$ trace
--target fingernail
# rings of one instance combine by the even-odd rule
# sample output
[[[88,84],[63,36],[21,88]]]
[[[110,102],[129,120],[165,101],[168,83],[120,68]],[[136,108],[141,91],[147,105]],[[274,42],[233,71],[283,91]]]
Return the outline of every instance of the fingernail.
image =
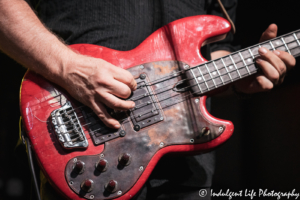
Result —
[[[258,63],[260,63],[262,60],[263,59],[257,58],[256,61]]]
[[[117,124],[113,126],[115,127],[113,128],[119,129],[121,127],[119,126],[121,125]]]
[[[134,108],[135,107],[135,103],[132,103],[132,106],[130,107]]]
[[[138,89],[137,88],[137,85],[135,85],[134,90]]]
[[[274,51],[273,51],[276,55],[280,55],[280,52],[276,50]]]
[[[262,56],[263,55],[267,53],[267,49],[263,47],[262,46],[259,50],[259,52]]]

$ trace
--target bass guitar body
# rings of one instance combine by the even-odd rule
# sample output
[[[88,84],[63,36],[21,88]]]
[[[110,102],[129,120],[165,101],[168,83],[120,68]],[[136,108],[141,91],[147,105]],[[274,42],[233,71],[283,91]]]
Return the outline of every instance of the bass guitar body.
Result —
[[[230,24],[224,19],[216,16],[203,15],[184,18],[173,22],[157,30],[136,48],[129,51],[118,51],[99,46],[88,44],[81,44],[71,45],[71,48],[81,54],[103,59],[132,73],[138,84],[138,88],[129,99],[135,101],[136,107],[128,112],[120,112],[108,109],[111,114],[121,122],[121,128],[117,130],[107,128],[88,108],[73,99],[65,90],[50,82],[34,72],[28,71],[24,77],[21,87],[20,96],[20,106],[24,126],[41,169],[53,187],[63,196],[68,199],[130,199],[140,190],[161,157],[167,154],[198,154],[210,151],[224,142],[232,135],[233,126],[231,122],[215,118],[208,113],[205,106],[206,96],[197,95],[195,91],[186,89],[189,84],[189,76],[183,72],[206,61],[200,53],[200,49],[205,43],[224,38],[231,28]]]

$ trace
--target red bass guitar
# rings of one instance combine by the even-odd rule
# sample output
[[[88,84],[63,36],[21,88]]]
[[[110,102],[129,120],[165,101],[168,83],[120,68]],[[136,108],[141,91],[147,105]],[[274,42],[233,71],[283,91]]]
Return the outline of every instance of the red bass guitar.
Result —
[[[213,61],[208,61],[203,58],[200,52],[200,48],[207,43],[225,38],[231,27],[225,19],[215,16],[202,15],[185,18],[173,22],[157,30],[135,49],[128,51],[118,51],[99,46],[88,44],[81,44],[71,45],[72,49],[82,54],[104,59],[114,65],[128,70],[135,78],[138,84],[138,88],[129,99],[136,102],[136,107],[126,112],[119,112],[108,109],[112,116],[119,120],[122,127],[118,130],[108,128],[95,116],[91,110],[73,99],[63,89],[29,70],[24,77],[20,93],[20,106],[24,126],[40,166],[43,172],[53,186],[64,196],[68,199],[129,199],[134,196],[146,181],[159,159],[165,154],[176,153],[198,154],[209,151],[223,143],[231,136],[234,128],[231,122],[215,118],[208,113],[205,106],[206,97],[205,93],[256,73],[258,70],[254,63],[259,47],[263,46],[271,50],[280,49],[296,56],[300,53],[300,30],[262,43]]]

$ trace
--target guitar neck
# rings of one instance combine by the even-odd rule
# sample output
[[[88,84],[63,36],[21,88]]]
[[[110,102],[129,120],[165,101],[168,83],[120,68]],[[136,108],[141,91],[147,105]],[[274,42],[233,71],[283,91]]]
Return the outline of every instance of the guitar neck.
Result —
[[[300,30],[298,30],[293,32],[258,44],[241,50],[228,55],[218,59],[207,62],[197,66],[190,68],[192,76],[196,83],[201,93],[204,93],[225,85],[229,84],[233,82],[244,78],[256,73],[259,70],[255,64],[256,57],[259,57],[258,49],[261,47],[264,47],[272,51],[279,50],[287,52],[295,57],[300,56],[300,44],[299,40],[300,36]]]

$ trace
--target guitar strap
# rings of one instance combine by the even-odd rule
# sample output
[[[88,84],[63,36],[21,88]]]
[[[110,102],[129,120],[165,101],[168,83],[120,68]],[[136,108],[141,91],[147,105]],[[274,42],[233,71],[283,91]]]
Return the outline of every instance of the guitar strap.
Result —
[[[38,182],[36,177],[36,173],[35,172],[33,159],[31,147],[31,144],[28,138],[24,133],[24,129],[22,123],[22,117],[20,118],[19,127],[19,140],[17,146],[21,144],[25,145],[26,147],[26,151],[27,151],[29,167],[31,172],[31,175],[34,187],[34,190],[36,194],[36,198],[39,200],[41,200],[40,194],[39,191]]]
[[[235,26],[233,22],[228,14],[221,1],[222,0],[217,0],[218,3],[224,16],[230,23],[232,27],[231,31],[232,31],[233,34],[235,34],[236,30]]]

